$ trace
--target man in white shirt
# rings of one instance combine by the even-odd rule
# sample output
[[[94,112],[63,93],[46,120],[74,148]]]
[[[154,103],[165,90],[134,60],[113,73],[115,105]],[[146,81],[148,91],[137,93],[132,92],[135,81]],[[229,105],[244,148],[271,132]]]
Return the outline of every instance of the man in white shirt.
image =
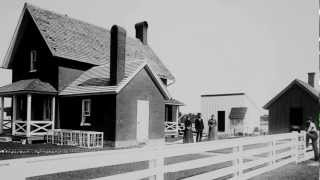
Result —
[[[319,154],[317,145],[317,141],[318,137],[316,125],[315,124],[309,116],[307,123],[308,122],[309,123],[306,136],[306,144],[307,148],[309,144],[309,139],[313,140],[312,141],[312,145],[314,153],[315,160],[318,161],[319,159]]]

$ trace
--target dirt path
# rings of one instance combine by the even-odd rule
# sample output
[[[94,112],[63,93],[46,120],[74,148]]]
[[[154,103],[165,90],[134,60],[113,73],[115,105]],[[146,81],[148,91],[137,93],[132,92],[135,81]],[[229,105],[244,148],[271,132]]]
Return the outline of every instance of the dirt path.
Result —
[[[274,170],[260,175],[249,180],[319,180],[319,162],[311,161],[312,160],[297,164],[293,163],[287,165]]]

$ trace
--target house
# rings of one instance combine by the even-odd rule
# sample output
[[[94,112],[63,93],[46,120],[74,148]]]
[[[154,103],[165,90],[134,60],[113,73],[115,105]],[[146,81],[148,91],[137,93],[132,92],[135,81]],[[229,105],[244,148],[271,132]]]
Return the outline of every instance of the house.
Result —
[[[117,147],[134,145],[140,143],[164,143],[164,121],[168,118],[175,117],[173,113],[166,115],[166,108],[177,113],[176,109],[181,105],[177,104],[168,91],[166,87],[175,82],[175,78],[150,47],[147,40],[147,32],[148,26],[147,21],[135,24],[136,38],[127,37],[124,29],[114,24],[110,30],[46,10],[27,3],[24,6],[11,42],[1,67],[12,70],[12,84],[0,87],[1,101],[5,98],[12,98],[12,135],[18,135],[30,138],[36,136],[47,134],[48,130],[57,128],[66,129],[99,131],[104,132],[104,139],[112,145]]]
[[[306,122],[309,117],[314,119],[318,119],[319,110],[320,106],[319,101],[319,91],[315,87],[314,79],[315,77],[315,73],[308,73],[308,83],[305,82],[298,79],[293,80],[290,84],[269,101],[264,107],[265,109],[269,111],[269,132],[273,134],[278,133],[283,133],[288,132],[294,129],[298,128],[302,130],[306,128]]]
[[[252,133],[256,127],[260,128],[260,117],[261,113],[259,109],[248,96],[244,93],[232,93],[228,94],[209,94],[201,95],[201,113],[204,119],[205,125],[205,132],[209,131],[208,130],[207,122],[211,115],[214,115],[217,121],[217,127],[218,133],[223,134],[229,135],[248,134]]]

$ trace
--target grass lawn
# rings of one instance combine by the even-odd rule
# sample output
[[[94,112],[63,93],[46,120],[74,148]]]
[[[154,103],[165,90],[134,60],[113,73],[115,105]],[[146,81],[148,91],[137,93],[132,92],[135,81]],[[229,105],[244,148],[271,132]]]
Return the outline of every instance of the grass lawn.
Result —
[[[319,162],[317,163],[313,161],[310,160],[299,164],[292,163],[274,170],[266,173],[264,173],[256,177],[249,179],[252,180],[319,180]]]

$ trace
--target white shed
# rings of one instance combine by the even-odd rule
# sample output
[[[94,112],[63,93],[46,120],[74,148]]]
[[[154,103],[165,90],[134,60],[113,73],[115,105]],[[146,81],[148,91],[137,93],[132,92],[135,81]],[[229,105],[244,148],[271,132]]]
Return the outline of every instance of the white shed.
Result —
[[[260,121],[261,111],[258,106],[256,106],[254,102],[244,93],[233,93],[229,94],[211,94],[201,95],[201,111],[205,124],[205,132],[209,131],[208,130],[207,122],[213,113],[218,123],[217,128],[219,133],[223,133],[229,135],[233,135],[239,133],[239,132],[244,133],[252,133],[257,126],[260,130]]]

